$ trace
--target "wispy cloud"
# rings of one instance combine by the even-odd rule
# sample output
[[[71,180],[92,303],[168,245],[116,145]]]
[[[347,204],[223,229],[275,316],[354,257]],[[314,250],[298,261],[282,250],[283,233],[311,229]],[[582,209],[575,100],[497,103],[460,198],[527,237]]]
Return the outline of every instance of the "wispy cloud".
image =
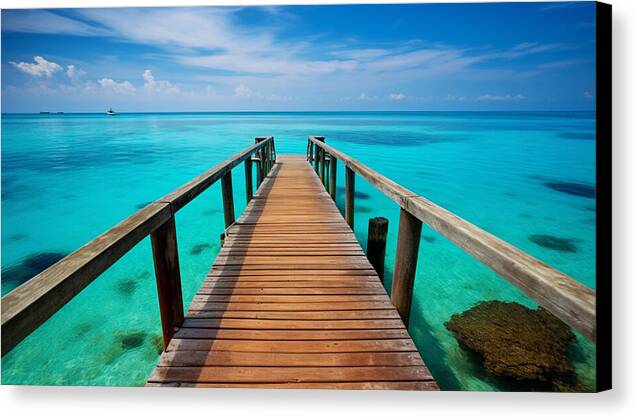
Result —
[[[58,64],[54,62],[48,61],[41,56],[34,56],[34,63],[21,62],[17,63],[12,61],[9,63],[19,70],[27,74],[38,77],[50,77],[56,72],[62,70],[62,67]]]
[[[72,80],[76,80],[80,78],[86,74],[84,70],[77,68],[75,65],[71,64],[67,66],[66,74],[68,78]]]
[[[149,92],[170,93],[179,93],[180,91],[179,87],[176,86],[166,80],[156,80],[151,71],[152,70],[147,69],[143,72],[142,77],[144,81],[144,89]]]
[[[133,93],[136,89],[129,81],[117,82],[112,79],[108,78],[104,78],[97,81],[100,86],[105,90],[114,92],[119,93]]]
[[[401,93],[392,93],[389,95],[389,99],[393,101],[399,101],[403,100],[407,97],[405,94]]]
[[[478,101],[516,101],[525,100],[526,98],[524,95],[520,94],[511,95],[511,94],[502,95],[484,94],[477,98]]]
[[[288,96],[284,96],[273,94],[267,94],[252,90],[244,84],[240,84],[234,88],[234,93],[235,97],[243,99],[258,99],[272,101],[287,101],[294,100]]]

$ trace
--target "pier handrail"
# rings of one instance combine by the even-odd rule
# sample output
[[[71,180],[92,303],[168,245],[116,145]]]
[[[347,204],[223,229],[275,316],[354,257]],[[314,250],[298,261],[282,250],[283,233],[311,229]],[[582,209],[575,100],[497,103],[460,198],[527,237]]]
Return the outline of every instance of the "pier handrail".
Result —
[[[592,341],[596,342],[596,293],[590,288],[508,243],[393,181],[351,157],[326,144],[323,137],[309,136],[308,141],[308,160],[314,163],[315,169],[324,183],[326,178],[325,167],[325,158],[337,159],[343,162],[346,168],[346,219],[352,228],[354,216],[354,173],[358,174],[400,206],[401,211],[395,269],[391,298],[404,320],[408,321],[422,222],[426,224],[515,286],[565,323],[579,331]],[[330,161],[330,179],[327,187],[334,198],[335,192],[335,161]]]
[[[146,206],[88,243],[24,283],[3,297],[1,303],[2,357],[79,293],[144,238],[150,234],[151,239],[160,306],[164,344],[166,348],[174,330],[183,320],[183,308],[174,217],[175,213],[221,178],[226,228],[235,221],[232,194],[231,169],[245,161],[247,200],[252,199],[252,162],[258,163],[257,188],[275,161],[274,137],[256,137],[256,143],[222,162],[170,193]],[[258,159],[251,158],[254,154],[258,155]]]

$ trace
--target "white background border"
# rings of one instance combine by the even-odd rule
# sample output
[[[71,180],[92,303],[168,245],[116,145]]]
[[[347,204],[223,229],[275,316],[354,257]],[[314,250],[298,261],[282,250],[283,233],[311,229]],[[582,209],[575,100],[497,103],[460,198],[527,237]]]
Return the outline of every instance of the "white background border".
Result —
[[[301,418],[350,416],[348,417],[421,418],[456,416],[520,417],[555,416],[560,418],[598,416],[637,416],[637,361],[637,327],[633,321],[637,319],[637,272],[630,258],[635,258],[634,238],[637,234],[637,199],[633,193],[637,188],[637,132],[633,123],[637,115],[635,107],[637,67],[637,2],[633,0],[608,1],[613,5],[613,315],[613,357],[614,390],[600,394],[556,394],[448,392],[433,393],[360,391],[221,390],[141,388],[41,387],[0,386],[0,416],[13,418],[26,416],[53,417],[166,417],[184,418],[203,416],[213,418],[245,417],[263,418],[271,416]],[[280,4],[333,4],[339,1],[276,1],[186,0],[181,4],[175,0],[0,0],[0,8],[57,7],[174,6],[181,5]],[[341,3],[396,3],[396,1],[345,1]],[[416,3],[420,1],[403,1],[400,3]]]

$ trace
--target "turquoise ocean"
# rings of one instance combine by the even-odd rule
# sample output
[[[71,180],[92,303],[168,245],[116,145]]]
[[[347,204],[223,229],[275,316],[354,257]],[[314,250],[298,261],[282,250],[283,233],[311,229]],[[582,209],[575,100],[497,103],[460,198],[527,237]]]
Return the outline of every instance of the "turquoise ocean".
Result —
[[[2,115],[2,234],[2,296],[48,265],[71,252],[141,208],[233,154],[254,143],[254,136],[274,135],[278,153],[305,153],[308,135],[324,135],[328,143],[392,179],[590,286],[595,288],[595,112],[399,112],[321,113],[202,113],[126,114]],[[149,238],[145,239],[12,351],[2,358],[2,384],[142,386],[158,359],[161,330]],[[485,300],[516,301],[535,308],[532,300],[426,226],[422,235],[410,330],[422,356],[443,389],[493,391],[511,389],[488,377],[443,326],[450,316]],[[177,231],[185,306],[189,303],[217,254],[223,219],[220,184],[214,185],[177,214]],[[386,265],[387,289],[391,287],[399,207],[358,176],[355,233],[365,247],[368,218],[382,215],[390,220]],[[579,335],[571,355],[581,382],[592,390],[595,382],[595,347]],[[246,206],[242,168],[233,171],[236,214]],[[344,171],[341,163],[338,174],[338,206],[343,208]]]

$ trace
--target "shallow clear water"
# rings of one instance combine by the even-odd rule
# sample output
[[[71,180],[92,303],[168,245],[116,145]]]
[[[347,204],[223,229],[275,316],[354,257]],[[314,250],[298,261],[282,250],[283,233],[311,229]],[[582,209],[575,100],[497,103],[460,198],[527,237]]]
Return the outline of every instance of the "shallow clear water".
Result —
[[[146,204],[254,142],[255,135],[275,135],[277,153],[305,153],[307,135],[325,135],[327,142],[389,177],[594,288],[595,284],[595,200],[589,195],[595,181],[595,114],[590,112],[516,113],[427,112],[423,113],[273,113],[88,115],[2,115],[2,292],[3,296],[45,265],[74,250]],[[141,385],[156,363],[161,332],[149,239],[144,240],[2,360],[3,384]],[[443,325],[453,313],[462,312],[481,300],[499,299],[536,306],[520,292],[432,230],[423,229],[410,330],[423,357],[444,390],[497,390],[508,389],[484,376]],[[219,249],[218,237],[223,228],[221,193],[217,183],[176,215],[185,305],[190,301]],[[389,218],[386,288],[390,289],[399,211],[396,205],[358,177],[355,232],[364,246],[368,217],[383,216]],[[579,336],[573,355],[580,379],[592,390],[594,386],[595,347]],[[243,170],[233,170],[236,214],[245,206]],[[561,250],[538,245],[528,237],[536,233],[563,239]],[[343,208],[343,164],[339,165],[337,204]]]

